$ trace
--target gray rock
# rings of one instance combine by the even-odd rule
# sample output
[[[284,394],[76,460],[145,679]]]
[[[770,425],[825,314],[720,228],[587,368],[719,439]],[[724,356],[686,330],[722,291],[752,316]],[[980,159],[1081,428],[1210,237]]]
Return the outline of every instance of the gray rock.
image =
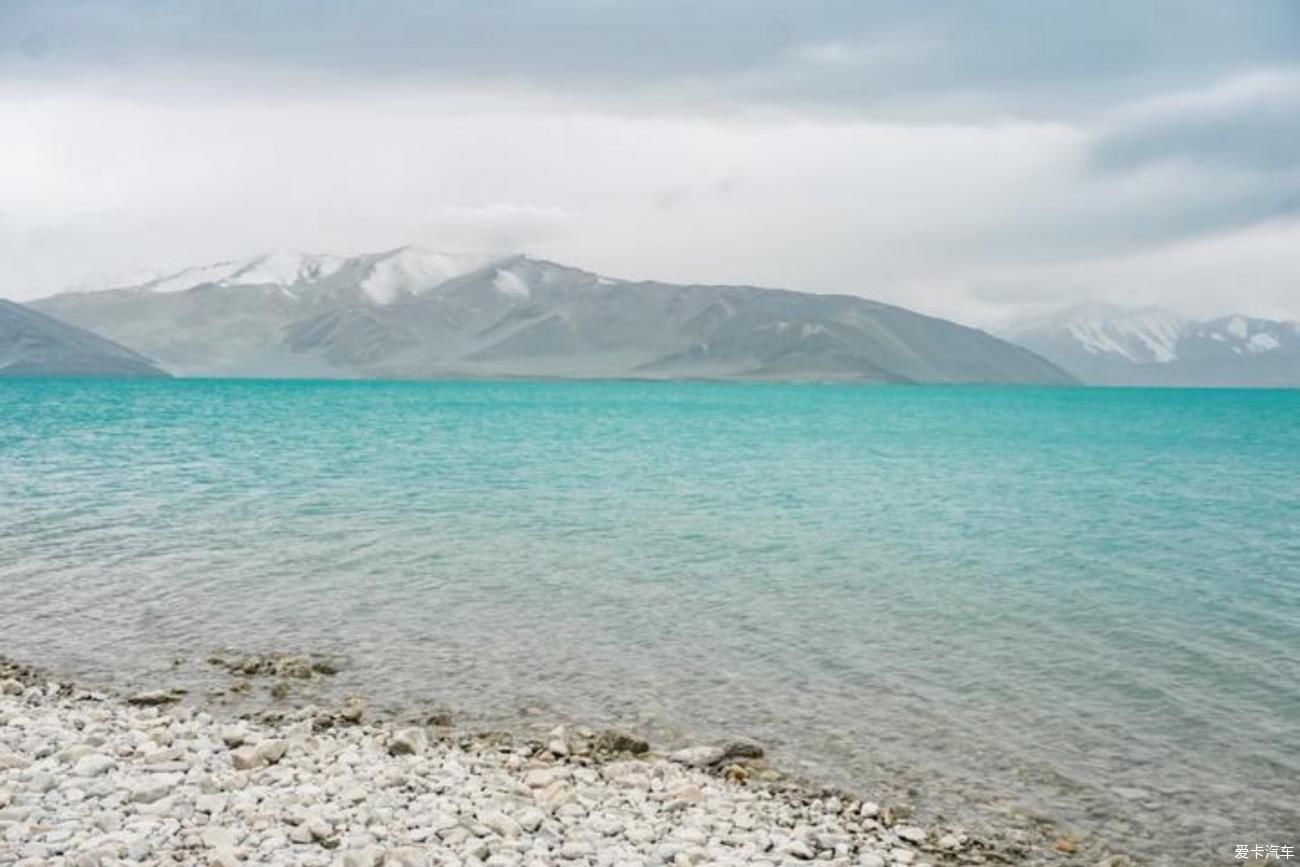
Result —
[[[343,708],[340,713],[340,717],[347,722],[355,724],[361,721],[367,708],[367,703],[366,699],[359,697],[351,697],[345,703]]]
[[[261,761],[267,764],[276,764],[283,758],[288,748],[288,742],[282,739],[273,739],[261,743],[255,748],[256,754]]]
[[[24,757],[13,753],[4,752],[0,752],[0,771],[22,769],[26,768],[30,765],[30,761]]]
[[[334,831],[329,824],[319,817],[311,817],[302,825],[315,841],[320,841],[328,840]]]
[[[722,745],[724,759],[753,758],[762,758],[765,753],[764,748],[757,742],[748,738],[731,738]]]
[[[137,706],[161,706],[179,702],[179,696],[173,693],[159,690],[139,693],[128,698],[126,703]]]
[[[132,803],[145,804],[151,804],[167,796],[176,786],[180,780],[180,776],[173,774],[155,774],[148,779],[132,787],[128,798]]]
[[[963,835],[949,833],[942,836],[936,841],[936,845],[941,849],[948,850],[954,850],[960,848],[965,842]]]
[[[587,858],[593,856],[595,852],[593,845],[585,840],[575,839],[569,839],[564,842],[561,848],[561,856],[567,859],[572,860]]]
[[[701,745],[682,749],[669,754],[668,758],[674,762],[692,767],[702,768],[715,765],[722,761],[727,755],[722,747]]]
[[[241,862],[232,848],[222,848],[216,850],[209,854],[208,859],[208,863],[209,867],[240,867]]]
[[[230,754],[232,766],[237,770],[252,770],[263,766],[266,762],[255,747],[248,746],[233,750]]]
[[[424,730],[420,728],[413,727],[397,732],[390,740],[388,746],[389,753],[395,756],[421,754],[425,749],[427,740]]]
[[[517,820],[522,829],[530,833],[536,832],[543,824],[545,820],[545,814],[540,810],[536,808],[530,807],[518,814]]]
[[[596,738],[595,746],[598,751],[608,753],[620,753],[625,752],[639,755],[649,751],[650,745],[647,740],[636,735],[617,729],[608,729],[601,732]]]
[[[796,839],[787,844],[785,848],[785,853],[797,859],[804,860],[811,860],[816,857],[816,853],[808,843],[803,840]]]
[[[227,828],[213,825],[209,825],[201,832],[200,839],[204,846],[211,849],[233,849],[236,844],[235,835]]]
[[[83,777],[92,777],[104,774],[116,766],[116,761],[111,757],[97,753],[83,756],[73,765],[71,772],[74,776]]]
[[[480,815],[479,820],[482,824],[501,837],[514,838],[521,836],[523,829],[520,823],[514,819],[499,811],[489,811]]]
[[[236,748],[244,744],[247,737],[247,732],[243,726],[229,726],[221,730],[221,739],[225,746],[232,749]]]
[[[531,788],[546,788],[557,782],[566,781],[570,779],[572,775],[570,771],[562,767],[555,768],[541,768],[532,770],[526,773],[523,780],[524,784]]]

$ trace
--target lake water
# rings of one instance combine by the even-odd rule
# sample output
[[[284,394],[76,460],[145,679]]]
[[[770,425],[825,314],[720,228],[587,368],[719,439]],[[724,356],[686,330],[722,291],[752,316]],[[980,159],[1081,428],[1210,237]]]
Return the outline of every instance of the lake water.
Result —
[[[362,689],[392,708],[446,705],[470,721],[509,721],[531,704],[589,722],[620,721],[671,742],[735,731],[771,745],[778,761],[820,781],[912,800],[923,809],[976,820],[1015,805],[1164,864],[1231,863],[1235,843],[1300,843],[1300,392],[509,382],[381,383],[0,380],[0,652],[106,682],[159,684],[201,668],[171,666],[223,647],[337,652],[347,659],[337,689]]]

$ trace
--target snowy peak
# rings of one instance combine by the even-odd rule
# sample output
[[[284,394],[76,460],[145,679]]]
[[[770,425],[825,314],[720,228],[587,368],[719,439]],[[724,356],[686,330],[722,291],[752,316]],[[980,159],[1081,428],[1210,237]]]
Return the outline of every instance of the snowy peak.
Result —
[[[1300,341],[1300,323],[1286,322],[1234,315],[1202,323],[1194,323],[1191,333],[1197,339],[1214,341],[1238,355],[1256,355],[1284,350]]]
[[[224,282],[228,285],[272,285],[284,287],[316,282],[334,274],[344,265],[345,260],[335,256],[315,254],[303,254],[290,251],[275,251],[251,260],[233,272]]]
[[[422,294],[431,291],[451,279],[478,270],[503,257],[499,254],[479,253],[449,253],[416,246],[407,246],[386,252],[360,257],[364,273],[358,284],[373,303],[386,306],[400,298]]]
[[[269,286],[286,287],[318,281],[338,271],[345,260],[329,255],[305,254],[289,251],[275,251],[249,259],[228,261],[189,268],[130,287],[153,292],[179,292],[207,285],[230,286]]]
[[[225,261],[186,269],[121,288],[157,293],[177,293],[208,287],[272,287],[290,298],[319,291],[356,288],[373,304],[388,305],[399,299],[431,291],[452,278],[471,272],[504,257],[500,254],[478,253],[449,253],[418,246],[405,246],[391,250],[348,258],[323,254],[308,254],[285,250],[274,251],[248,259]]]
[[[1090,304],[1023,321],[1003,330],[1002,336],[1043,355],[1087,382],[1102,384],[1213,385],[1300,385],[1300,324],[1236,315],[1205,321],[1192,320],[1161,308],[1128,308],[1102,304]]]
[[[1188,325],[1187,320],[1174,312],[1160,308],[1127,308],[1101,303],[1090,303],[1026,321],[1006,330],[1006,337],[1023,337],[1039,340],[1046,338],[1074,341],[1085,352],[1098,356],[1112,355],[1134,363],[1167,363],[1177,359],[1177,347]]]

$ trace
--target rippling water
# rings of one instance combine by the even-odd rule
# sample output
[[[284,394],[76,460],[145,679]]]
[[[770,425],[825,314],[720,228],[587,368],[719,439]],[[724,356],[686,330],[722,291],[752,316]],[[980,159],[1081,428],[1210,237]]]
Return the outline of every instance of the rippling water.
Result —
[[[226,646],[341,651],[350,661],[338,688],[363,688],[399,707],[438,703],[479,719],[508,719],[527,703],[696,737],[733,730],[762,738],[813,776],[869,792],[902,781],[945,812],[1015,803],[1169,864],[1230,861],[1234,843],[1300,842],[1300,392],[867,387],[633,383],[405,383],[0,381],[0,652],[119,682],[161,677],[174,657]]]

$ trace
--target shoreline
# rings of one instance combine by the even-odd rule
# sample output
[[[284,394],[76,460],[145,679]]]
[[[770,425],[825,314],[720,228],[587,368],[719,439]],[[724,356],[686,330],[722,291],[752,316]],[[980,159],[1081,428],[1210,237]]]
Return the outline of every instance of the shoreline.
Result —
[[[742,864],[785,865],[814,861],[856,867],[980,864],[1044,864],[1131,867],[1133,860],[1062,839],[1045,847],[1014,828],[1002,834],[918,822],[906,805],[879,803],[791,778],[766,763],[762,746],[741,737],[662,753],[634,732],[560,725],[546,734],[460,730],[444,715],[417,722],[376,718],[359,697],[329,709],[302,703],[237,716],[182,691],[152,691],[128,696],[91,691],[0,656],[0,867],[66,864],[78,867],[113,867],[120,864],[255,864],[540,867],[547,864],[652,865]],[[237,662],[236,692],[256,676],[308,679],[321,674],[310,657],[278,656]]]

